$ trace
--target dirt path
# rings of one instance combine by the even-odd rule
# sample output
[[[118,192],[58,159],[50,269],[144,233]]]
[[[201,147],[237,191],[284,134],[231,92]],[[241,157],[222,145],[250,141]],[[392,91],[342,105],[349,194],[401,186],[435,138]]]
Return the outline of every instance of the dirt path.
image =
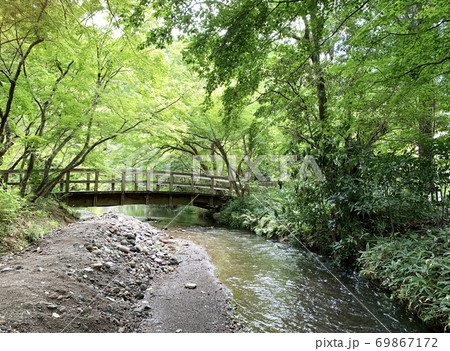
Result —
[[[93,216],[74,224],[55,230],[36,244],[16,254],[0,258],[0,332],[231,332],[233,323],[227,313],[228,306],[224,289],[215,279],[212,267],[204,250],[193,244],[170,239],[169,233],[160,231],[131,217],[119,214],[107,214],[100,216]],[[187,283],[196,283],[196,289],[188,289]]]

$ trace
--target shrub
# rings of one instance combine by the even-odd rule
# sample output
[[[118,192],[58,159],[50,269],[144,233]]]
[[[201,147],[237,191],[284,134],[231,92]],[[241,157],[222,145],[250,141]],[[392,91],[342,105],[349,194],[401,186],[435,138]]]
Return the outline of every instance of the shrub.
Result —
[[[19,196],[18,191],[11,190],[7,190],[0,187],[0,222],[9,222],[13,220],[18,217],[18,212],[21,208],[23,204],[23,199]]]

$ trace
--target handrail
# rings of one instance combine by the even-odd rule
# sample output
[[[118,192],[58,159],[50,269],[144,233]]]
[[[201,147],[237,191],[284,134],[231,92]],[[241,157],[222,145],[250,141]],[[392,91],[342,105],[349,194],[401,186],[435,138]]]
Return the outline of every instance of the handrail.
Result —
[[[78,168],[65,172],[62,178],[55,187],[54,192],[64,193],[77,192],[94,192],[98,193],[105,192],[135,192],[140,191],[153,192],[202,193],[206,193],[210,195],[232,195],[232,182],[226,177],[216,175],[161,171],[152,169],[148,170],[124,170],[102,173],[101,171],[93,169],[80,169]],[[7,186],[20,186],[26,171],[18,170],[0,170],[0,182]],[[51,169],[50,173],[62,172],[62,169]],[[33,170],[33,173],[41,173],[45,170]]]

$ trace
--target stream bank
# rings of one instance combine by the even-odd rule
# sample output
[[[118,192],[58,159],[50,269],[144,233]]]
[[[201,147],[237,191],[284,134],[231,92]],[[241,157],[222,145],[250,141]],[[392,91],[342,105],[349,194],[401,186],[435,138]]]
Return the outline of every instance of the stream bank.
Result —
[[[208,267],[208,256],[194,244],[171,239],[170,235],[134,218],[117,213],[109,213],[99,216],[90,216],[81,221],[56,229],[35,244],[17,253],[0,258],[0,332],[135,332],[158,331],[228,332],[233,330],[233,323],[229,315],[226,290],[214,277],[211,269],[202,269],[190,277],[188,271],[183,274],[174,274],[178,269],[197,261]],[[173,300],[154,300],[154,292],[164,283],[168,291],[176,292],[182,300],[193,294],[204,294],[206,299],[193,299],[186,313],[191,317],[172,327],[159,312],[159,308],[166,312],[165,316],[169,319]],[[168,329],[155,330],[148,326],[150,318],[154,324],[163,325]],[[204,311],[207,300],[209,314],[196,314],[191,311]],[[209,319],[216,316],[216,328],[211,329]],[[186,289],[186,283],[196,284],[196,289]],[[196,330],[190,329],[192,319],[196,320]],[[181,305],[171,313],[178,313]],[[165,282],[170,276],[171,284]]]
[[[408,230],[402,233],[398,232],[387,235],[366,234],[366,244],[357,246],[357,239],[342,240],[332,245],[325,245],[321,240],[308,242],[298,228],[292,223],[288,223],[270,214],[263,215],[255,209],[237,208],[234,204],[234,211],[225,210],[214,215],[218,223],[229,228],[246,229],[257,235],[289,244],[309,252],[319,253],[334,260],[339,266],[357,270],[357,274],[369,279],[374,286],[379,287],[407,311],[421,320],[429,330],[446,332],[450,330],[450,284],[449,268],[450,239],[450,226],[444,223],[441,227],[424,227]],[[335,251],[341,251],[341,259],[336,259]]]
[[[116,210],[143,220],[150,220],[154,226],[161,228],[168,227],[171,235],[176,239],[191,241],[205,249],[215,268],[215,274],[223,284],[232,293],[230,299],[235,309],[232,316],[243,326],[242,331],[249,332],[385,332],[384,326],[393,332],[431,332],[429,328],[405,311],[403,307],[365,279],[360,277],[353,270],[335,266],[330,260],[322,256],[253,234],[246,230],[232,230],[228,228],[216,226],[204,215],[204,211],[188,207],[175,210],[163,207],[138,205],[129,205],[115,208]],[[111,209],[99,208],[92,208],[97,214]],[[364,304],[357,303],[355,296]],[[342,285],[335,279],[333,275],[339,279]]]

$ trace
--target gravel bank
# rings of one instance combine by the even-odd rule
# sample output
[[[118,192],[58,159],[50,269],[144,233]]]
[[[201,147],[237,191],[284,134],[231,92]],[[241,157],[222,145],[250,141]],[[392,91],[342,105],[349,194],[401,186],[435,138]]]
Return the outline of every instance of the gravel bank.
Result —
[[[114,213],[110,213],[100,216],[88,216],[79,222],[55,230],[34,245],[16,254],[0,258],[0,332],[233,332],[233,327],[225,290],[214,276],[213,269],[204,250],[192,243],[171,239],[170,232],[161,231],[132,217]]]

